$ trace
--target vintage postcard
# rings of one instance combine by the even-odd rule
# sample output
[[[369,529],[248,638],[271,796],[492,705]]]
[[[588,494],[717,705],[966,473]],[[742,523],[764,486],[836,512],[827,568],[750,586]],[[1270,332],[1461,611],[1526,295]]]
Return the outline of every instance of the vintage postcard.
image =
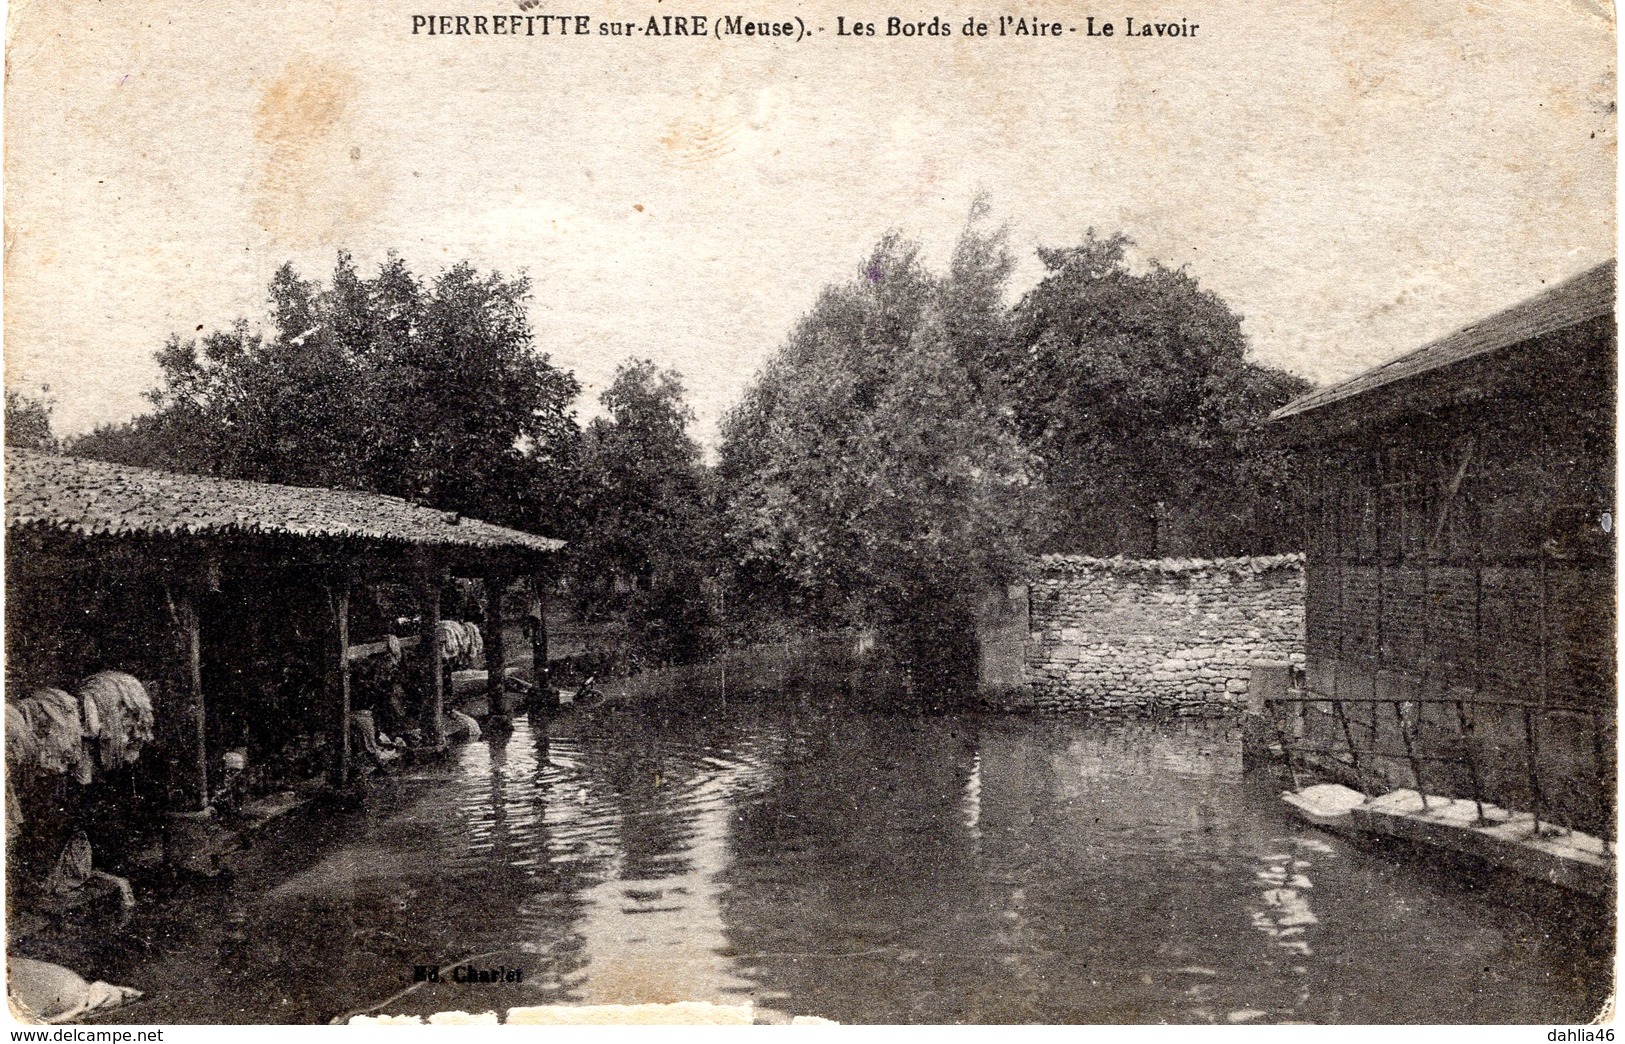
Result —
[[[1616,13],[1598,0],[1049,2],[825,0],[252,0],[231,4],[12,0],[6,19],[4,158],[6,985],[12,1022],[145,1026],[289,1024],[1537,1024],[1553,1040],[1611,1040],[1616,925]]]

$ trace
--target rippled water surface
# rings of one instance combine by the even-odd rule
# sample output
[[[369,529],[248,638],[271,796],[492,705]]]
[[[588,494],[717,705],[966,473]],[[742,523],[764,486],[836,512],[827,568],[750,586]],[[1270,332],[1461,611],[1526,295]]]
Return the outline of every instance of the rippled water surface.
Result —
[[[1103,725],[1064,720],[876,714],[763,702],[686,713],[650,708],[519,724],[513,734],[461,747],[445,765],[407,770],[357,812],[301,815],[263,835],[231,885],[207,885],[146,905],[136,928],[148,944],[107,953],[91,973],[146,990],[149,998],[120,1021],[319,1021],[373,1006],[391,1013],[502,1009],[517,1004],[713,1000],[852,1022],[1569,1022],[1588,1019],[1607,989],[1603,955],[1585,950],[1585,934],[1604,932],[1599,912],[1564,908],[1522,913],[1484,893],[1508,887],[1353,846],[1288,819],[1268,782],[1242,779],[1236,732],[1221,725]],[[412,965],[523,968],[520,983],[411,986]]]

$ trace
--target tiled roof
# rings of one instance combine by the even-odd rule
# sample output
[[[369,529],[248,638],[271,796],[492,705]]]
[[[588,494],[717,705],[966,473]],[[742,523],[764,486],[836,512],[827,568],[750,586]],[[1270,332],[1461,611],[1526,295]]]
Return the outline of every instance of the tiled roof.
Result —
[[[1308,393],[1278,409],[1270,419],[1280,420],[1468,359],[1503,349],[1613,312],[1615,299],[1616,262],[1611,259],[1542,293],[1439,340],[1328,387]]]
[[[5,450],[5,508],[7,529],[46,528],[85,534],[193,534],[197,535],[276,534],[313,538],[348,538],[412,545],[557,551],[563,542],[377,494],[215,478],[17,449]]]

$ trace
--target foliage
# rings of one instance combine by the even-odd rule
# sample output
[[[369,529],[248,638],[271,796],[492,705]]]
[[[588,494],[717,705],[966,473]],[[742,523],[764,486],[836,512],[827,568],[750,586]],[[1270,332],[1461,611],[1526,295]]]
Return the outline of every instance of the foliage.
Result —
[[[4,444],[9,447],[54,451],[59,443],[53,433],[51,419],[54,405],[48,397],[34,397],[14,388],[5,391]]]
[[[581,534],[570,552],[570,574],[579,607],[587,617],[626,616],[636,650],[642,658],[657,662],[693,662],[705,653],[713,617],[707,583],[711,503],[708,477],[698,444],[688,433],[695,416],[685,401],[681,376],[648,360],[627,360],[600,398],[608,413],[589,422],[583,438],[581,456]]]
[[[944,275],[928,272],[916,246],[893,234],[882,240],[855,279],[827,288],[725,423],[719,475],[738,586],[765,606],[816,622],[879,622],[905,664],[957,673],[954,652],[972,647],[974,597],[988,584],[1020,575],[1034,549],[1154,555],[1269,551],[1289,542],[1280,513],[1289,461],[1265,442],[1261,426],[1270,411],[1308,387],[1301,379],[1249,363],[1240,318],[1187,274],[1152,262],[1143,274],[1128,269],[1126,237],[1088,238],[1076,248],[1039,251],[1048,274],[1011,309],[1004,302],[1011,261],[1002,231],[985,232],[979,203]]]
[[[931,271],[913,242],[889,233],[851,278],[826,287],[724,423],[718,468],[703,465],[680,376],[643,359],[625,362],[601,398],[608,413],[579,431],[569,407],[579,385],[536,350],[524,311],[530,284],[459,264],[426,283],[394,257],[365,279],[343,253],[326,287],[283,267],[271,282],[268,331],[240,323],[195,339],[172,337],[158,356],[163,376],[153,414],[73,440],[71,452],[261,480],[376,490],[570,538],[570,589],[587,617],[621,619],[644,660],[688,663],[711,650],[723,605],[739,620],[792,618],[813,625],[877,623],[917,678],[958,684],[972,667],[974,601],[987,585],[1020,577],[1037,549],[1136,555],[1263,553],[1293,546],[1282,515],[1290,459],[1267,443],[1262,424],[1270,411],[1308,387],[1296,377],[1249,362],[1240,317],[1186,273],[1155,263],[1131,270],[1126,237],[1088,235],[1079,246],[1038,251],[1047,273],[1013,308],[1006,303],[1012,259],[1003,230],[989,230],[979,201],[945,271]],[[49,410],[7,395],[7,439],[49,436]]]
[[[359,276],[349,255],[341,252],[328,287],[304,280],[285,264],[270,282],[270,331],[252,332],[246,320],[196,339],[172,336],[157,356],[164,383],[149,395],[157,411],[128,424],[98,430],[74,442],[75,453],[257,480],[371,490],[530,528],[555,528],[570,516],[566,509],[579,432],[569,407],[579,385],[534,348],[525,308],[530,282],[458,264],[425,283],[393,256],[370,279]]]
[[[937,642],[944,629],[964,638],[975,596],[988,582],[1019,571],[1032,507],[1028,458],[1016,438],[1009,413],[979,364],[1004,335],[1001,294],[1010,263],[1001,232],[983,233],[973,223],[962,236],[948,275],[934,275],[921,263],[917,246],[892,233],[881,241],[853,280],[827,288],[725,423],[719,477],[728,497],[725,519],[743,588],[776,596],[779,607],[820,622],[874,621],[886,626],[905,661],[917,669],[963,676],[964,658],[938,655],[962,652],[964,643]]]
[[[1143,274],[1131,273],[1124,257],[1131,241],[1120,235],[1100,239],[1091,232],[1079,247],[1039,251],[1048,273],[1014,309],[1012,336],[991,365],[1007,388],[1024,442],[1043,462],[1043,478],[1056,499],[1047,541],[1048,549],[1104,554],[1168,555],[1271,552],[1289,543],[1277,507],[1284,500],[1285,458],[1266,444],[1261,428],[1270,411],[1310,387],[1294,376],[1248,363],[1240,317],[1187,274],[1152,262]]]

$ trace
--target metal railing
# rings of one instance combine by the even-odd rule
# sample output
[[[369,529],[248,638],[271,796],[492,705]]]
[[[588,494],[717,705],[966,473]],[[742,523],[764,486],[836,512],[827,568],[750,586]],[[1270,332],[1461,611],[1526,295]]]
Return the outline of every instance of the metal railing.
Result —
[[[1523,732],[1522,772],[1530,799],[1534,833],[1539,835],[1544,824],[1569,832],[1575,829],[1571,815],[1558,822],[1563,810],[1546,803],[1540,770],[1537,715],[1556,713],[1582,715],[1589,719],[1595,769],[1596,803],[1601,811],[1605,846],[1611,855],[1617,840],[1611,809],[1615,789],[1608,759],[1607,725],[1603,707],[1530,700],[1411,696],[1330,696],[1295,688],[1284,694],[1263,696],[1267,716],[1274,729],[1295,788],[1300,786],[1298,767],[1293,755],[1322,755],[1351,770],[1363,791],[1367,774],[1361,759],[1383,759],[1408,763],[1425,811],[1429,806],[1427,765],[1455,765],[1464,768],[1480,825],[1486,824],[1485,767],[1475,753],[1477,726],[1474,712],[1482,708],[1510,709],[1521,713]],[[1329,705],[1333,729],[1342,733],[1344,746],[1318,746],[1295,742],[1282,723],[1279,705],[1299,706],[1298,723],[1306,722],[1301,710],[1314,705]],[[1454,706],[1456,734],[1461,753],[1429,753],[1418,730],[1423,706]],[[1386,749],[1379,744],[1378,713],[1381,706],[1391,706],[1402,749]],[[1369,734],[1365,744],[1356,743],[1354,724],[1345,705],[1372,706],[1370,720],[1357,723]]]

